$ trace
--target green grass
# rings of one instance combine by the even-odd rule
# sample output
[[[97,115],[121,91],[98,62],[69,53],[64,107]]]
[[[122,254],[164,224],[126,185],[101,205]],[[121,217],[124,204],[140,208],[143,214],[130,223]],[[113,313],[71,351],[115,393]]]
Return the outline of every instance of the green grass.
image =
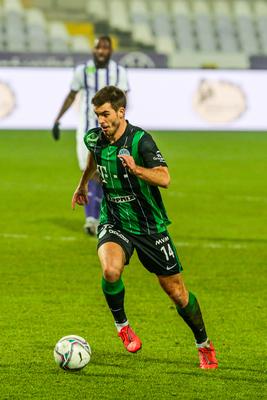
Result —
[[[71,211],[70,201],[80,175],[76,163],[74,133],[65,133],[60,143],[53,142],[48,132],[2,132],[0,136],[1,171],[0,202],[0,242],[1,266],[0,295],[1,313],[0,399],[228,399],[259,399],[264,397],[264,382],[266,375],[266,302],[267,214],[267,135],[263,133],[155,133],[155,137],[169,164],[172,180],[170,189],[162,191],[169,215],[173,222],[170,229],[184,267],[184,276],[188,286],[199,298],[209,334],[216,346],[220,367],[217,371],[200,371],[191,332],[178,316],[169,300],[159,287],[155,278],[142,267],[135,256],[123,275],[126,288],[126,309],[131,323],[142,339],[144,349],[136,355],[126,353],[116,335],[112,319],[103,299],[100,284],[101,273],[96,253],[96,240],[82,234],[83,210]],[[66,373],[58,368],[53,359],[53,347],[59,338],[72,333],[84,336],[91,345],[93,353],[91,363],[79,373]]]

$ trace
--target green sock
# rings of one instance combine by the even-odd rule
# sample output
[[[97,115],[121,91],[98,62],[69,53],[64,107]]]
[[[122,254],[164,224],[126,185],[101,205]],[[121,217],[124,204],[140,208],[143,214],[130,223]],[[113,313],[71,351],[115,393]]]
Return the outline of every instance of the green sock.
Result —
[[[181,308],[177,305],[176,307],[179,314],[190,328],[192,330],[197,343],[199,344],[204,342],[207,340],[207,336],[206,331],[199,304],[196,298],[193,293],[189,292],[189,300],[187,306],[183,308]]]
[[[127,321],[127,318],[124,309],[124,302],[125,290],[123,282],[121,278],[118,281],[114,282],[110,282],[106,281],[104,277],[102,277],[102,289],[109,307],[113,315],[114,319],[116,323],[121,324]]]

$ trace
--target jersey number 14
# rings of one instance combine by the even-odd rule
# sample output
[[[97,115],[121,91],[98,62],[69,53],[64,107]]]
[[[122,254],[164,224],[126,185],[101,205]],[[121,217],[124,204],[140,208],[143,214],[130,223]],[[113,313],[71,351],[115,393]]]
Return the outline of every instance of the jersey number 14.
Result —
[[[166,258],[166,261],[169,261],[170,257],[175,257],[174,253],[170,245],[171,244],[167,244],[167,245],[161,247],[160,249],[164,254]]]

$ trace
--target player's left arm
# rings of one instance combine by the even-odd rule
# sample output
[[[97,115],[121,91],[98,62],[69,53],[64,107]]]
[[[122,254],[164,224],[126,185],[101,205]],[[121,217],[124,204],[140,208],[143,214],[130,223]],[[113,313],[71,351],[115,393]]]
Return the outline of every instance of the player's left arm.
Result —
[[[147,168],[140,166],[136,165],[135,161],[133,157],[128,155],[119,155],[118,157],[123,160],[123,164],[128,170],[132,174],[154,186],[159,186],[163,188],[168,188],[170,181],[170,177],[169,172],[167,167],[160,166],[152,168]]]
[[[84,170],[77,188],[76,189],[73,195],[72,200],[72,207],[74,210],[76,202],[79,205],[84,205],[88,203],[88,181],[93,177],[95,173],[97,168],[96,163],[94,159],[93,155],[89,150],[88,156],[86,169]]]
[[[139,178],[144,180],[150,184],[155,186],[159,186],[163,188],[167,188],[170,183],[170,176],[167,165],[162,155],[152,137],[146,132],[139,142],[138,150],[143,160],[144,166],[136,165],[135,161],[133,157],[128,155],[119,155],[118,157],[122,160],[123,164],[129,171],[131,173],[135,175]]]

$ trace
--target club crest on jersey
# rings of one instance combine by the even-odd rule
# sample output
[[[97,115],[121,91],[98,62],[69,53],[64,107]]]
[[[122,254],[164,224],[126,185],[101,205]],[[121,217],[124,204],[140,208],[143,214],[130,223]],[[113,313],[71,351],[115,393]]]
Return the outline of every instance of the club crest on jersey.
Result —
[[[120,149],[118,155],[129,155],[127,156],[131,155],[129,151],[129,150],[124,147]]]

